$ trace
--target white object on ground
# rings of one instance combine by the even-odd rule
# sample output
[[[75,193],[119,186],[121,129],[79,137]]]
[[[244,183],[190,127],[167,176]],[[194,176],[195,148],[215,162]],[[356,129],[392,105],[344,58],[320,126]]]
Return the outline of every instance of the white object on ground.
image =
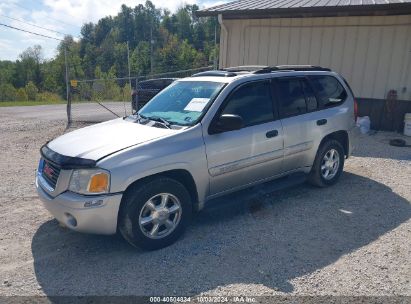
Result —
[[[411,113],[406,113],[404,117],[404,135],[409,136],[411,136]]]
[[[363,116],[365,117],[358,117],[356,123],[359,128],[360,128],[360,132],[363,134],[367,134],[370,130],[370,118],[367,116]]]

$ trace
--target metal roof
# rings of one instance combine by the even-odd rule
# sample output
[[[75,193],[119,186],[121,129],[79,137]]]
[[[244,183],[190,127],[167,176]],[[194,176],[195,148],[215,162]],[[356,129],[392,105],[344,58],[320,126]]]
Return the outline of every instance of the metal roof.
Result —
[[[238,18],[257,18],[280,17],[328,16],[343,15],[364,15],[411,14],[411,0],[238,0],[236,1],[204,9],[197,12],[197,16],[213,16],[221,14],[225,17]]]

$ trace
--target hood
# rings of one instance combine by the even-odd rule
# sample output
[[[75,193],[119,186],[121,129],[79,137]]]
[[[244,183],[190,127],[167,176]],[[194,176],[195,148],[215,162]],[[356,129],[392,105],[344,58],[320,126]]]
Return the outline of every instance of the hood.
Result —
[[[176,130],[161,128],[147,126],[120,118],[114,120],[79,129],[63,135],[48,143],[48,147],[52,150],[58,153],[66,156],[90,159],[96,161],[107,155],[129,147],[135,145],[178,132]]]

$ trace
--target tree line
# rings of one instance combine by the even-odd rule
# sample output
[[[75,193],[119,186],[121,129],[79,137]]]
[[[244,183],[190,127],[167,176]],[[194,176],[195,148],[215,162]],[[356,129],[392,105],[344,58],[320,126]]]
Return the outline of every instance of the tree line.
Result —
[[[43,51],[40,45],[30,47],[23,52],[16,61],[0,61],[0,101],[29,100],[52,101],[61,100],[65,95],[65,50],[67,55],[69,79],[106,79],[128,76],[128,55],[129,53],[131,77],[202,67],[212,64],[218,52],[215,41],[219,41],[219,29],[216,18],[198,18],[195,13],[200,8],[196,5],[185,5],[173,13],[166,9],[158,8],[149,0],[144,5],[140,4],[132,8],[123,4],[118,14],[114,17],[108,16],[101,19],[96,23],[85,23],[81,29],[81,38],[77,39],[71,36],[65,36],[57,48],[55,57],[48,60],[43,59]]]

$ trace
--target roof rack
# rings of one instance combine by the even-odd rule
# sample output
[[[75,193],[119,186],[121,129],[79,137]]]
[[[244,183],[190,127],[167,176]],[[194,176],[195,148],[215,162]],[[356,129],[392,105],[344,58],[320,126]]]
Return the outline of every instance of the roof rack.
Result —
[[[222,69],[221,69],[222,71],[237,72],[255,72],[255,71],[269,68],[269,66],[257,65],[247,65],[245,66],[230,67]]]
[[[192,75],[192,77],[209,76],[229,77],[233,77],[243,73],[262,74],[276,72],[299,71],[331,71],[331,69],[319,66],[309,65],[280,65],[276,66],[245,66],[231,67],[218,70],[214,70],[202,72],[197,73]]]
[[[229,71],[221,70],[212,70],[210,71],[200,72],[192,75],[191,77],[211,76],[226,77],[233,77],[238,75],[234,73]]]
[[[280,65],[276,66],[270,67],[265,67],[261,69],[253,71],[254,74],[258,74],[269,73],[277,71],[331,71],[331,69],[322,67],[321,66],[305,65]]]

